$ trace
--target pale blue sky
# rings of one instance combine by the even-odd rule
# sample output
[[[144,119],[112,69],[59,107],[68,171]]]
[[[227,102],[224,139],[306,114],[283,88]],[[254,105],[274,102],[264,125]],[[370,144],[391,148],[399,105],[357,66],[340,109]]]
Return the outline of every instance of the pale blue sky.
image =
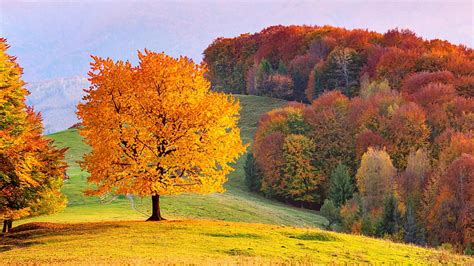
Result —
[[[16,55],[20,63],[25,69],[24,80],[29,81],[36,81],[58,77],[85,76],[88,69],[89,55],[109,56],[116,59],[136,59],[136,50],[146,48],[157,51],[163,51],[172,55],[187,55],[197,61],[201,61],[201,52],[218,36],[231,37],[242,33],[259,31],[265,27],[278,24],[287,25],[293,24],[330,25],[352,28],[360,28],[383,32],[395,27],[411,29],[421,36],[430,39],[436,38],[445,39],[457,44],[461,43],[473,48],[474,41],[473,24],[473,5],[471,1],[277,1],[84,1],[48,1],[32,1],[24,2],[0,0],[0,35],[8,39],[11,46],[10,53]]]

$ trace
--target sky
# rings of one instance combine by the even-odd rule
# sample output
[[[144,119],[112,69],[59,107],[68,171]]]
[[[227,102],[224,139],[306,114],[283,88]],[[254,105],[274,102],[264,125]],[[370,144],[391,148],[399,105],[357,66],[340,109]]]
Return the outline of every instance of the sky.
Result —
[[[257,32],[268,26],[282,24],[332,25],[351,29],[356,28],[368,29],[383,33],[392,28],[407,28],[428,39],[438,38],[470,47],[474,46],[473,5],[472,1],[271,1],[97,1],[20,1],[0,0],[0,36],[6,38],[11,47],[8,53],[18,57],[18,61],[24,69],[23,79],[28,82],[34,82],[62,77],[87,76],[91,54],[136,62],[136,51],[146,48],[159,52],[163,51],[173,56],[186,55],[198,62],[202,60],[202,51],[217,37],[232,37],[240,34]]]

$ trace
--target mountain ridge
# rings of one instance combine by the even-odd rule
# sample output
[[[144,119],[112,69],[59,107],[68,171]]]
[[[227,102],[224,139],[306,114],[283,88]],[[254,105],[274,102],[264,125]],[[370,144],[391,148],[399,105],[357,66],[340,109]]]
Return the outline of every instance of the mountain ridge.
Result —
[[[34,108],[35,111],[41,113],[43,119],[44,133],[48,134],[66,129],[79,121],[75,114],[77,105],[85,94],[83,89],[90,87],[87,78],[79,76],[74,77],[59,78],[36,82],[32,82],[26,85],[26,88],[30,91],[30,95],[28,95],[26,103]]]

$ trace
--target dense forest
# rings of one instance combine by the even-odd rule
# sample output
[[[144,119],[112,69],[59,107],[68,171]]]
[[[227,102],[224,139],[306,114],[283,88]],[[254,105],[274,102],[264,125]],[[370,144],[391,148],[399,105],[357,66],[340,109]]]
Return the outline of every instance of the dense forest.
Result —
[[[409,78],[413,86],[427,78],[439,79],[454,86],[459,95],[474,96],[474,51],[461,45],[457,46],[442,40],[424,40],[411,31],[394,29],[382,34],[365,30],[350,30],[328,26],[273,26],[254,34],[243,34],[235,38],[217,38],[204,52],[204,60],[209,68],[207,75],[212,84],[214,90],[245,94],[264,95],[291,100],[310,102],[326,90],[339,90],[348,96],[358,96],[362,81],[386,80],[392,89],[400,91]]]
[[[472,133],[474,124],[474,99],[458,96],[451,85],[431,83],[423,87],[420,92],[408,97],[386,87],[386,84],[371,83],[362,87],[360,96],[349,98],[338,91],[325,92],[310,105],[298,103],[274,110],[261,117],[255,137],[252,152],[248,156],[246,166],[247,184],[251,190],[261,192],[266,196],[306,207],[319,209],[330,221],[329,228],[382,237],[388,235],[396,239],[413,243],[437,245],[443,243],[451,243],[459,249],[471,247],[473,238],[474,210],[474,138]]]
[[[382,34],[360,30],[349,30],[333,27],[275,26],[253,35],[246,34],[232,39],[218,38],[205,52],[205,60],[209,66],[208,76],[215,90],[271,96],[295,101],[282,108],[271,111],[260,118],[251,153],[247,154],[246,179],[250,189],[291,204],[317,209],[329,220],[329,229],[382,237],[424,245],[452,245],[456,250],[472,253],[474,210],[474,64],[472,49],[438,40],[425,41],[408,30],[392,30]]]

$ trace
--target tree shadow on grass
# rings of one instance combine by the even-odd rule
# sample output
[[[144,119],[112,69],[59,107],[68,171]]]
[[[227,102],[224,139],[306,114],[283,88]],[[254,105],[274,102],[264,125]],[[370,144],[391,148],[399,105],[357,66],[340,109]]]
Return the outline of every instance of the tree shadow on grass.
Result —
[[[261,236],[256,234],[246,233],[231,233],[227,234],[223,233],[207,233],[209,234],[205,234],[205,235],[213,237],[232,238],[241,238],[256,239],[260,239],[263,237]]]
[[[37,240],[43,237],[50,236],[84,235],[89,234],[94,234],[118,228],[128,228],[128,226],[124,224],[86,223],[88,224],[60,224],[52,223],[37,222],[21,225],[16,227],[4,237],[0,237],[0,253],[19,248],[23,248],[41,244],[44,244],[44,242]]]

